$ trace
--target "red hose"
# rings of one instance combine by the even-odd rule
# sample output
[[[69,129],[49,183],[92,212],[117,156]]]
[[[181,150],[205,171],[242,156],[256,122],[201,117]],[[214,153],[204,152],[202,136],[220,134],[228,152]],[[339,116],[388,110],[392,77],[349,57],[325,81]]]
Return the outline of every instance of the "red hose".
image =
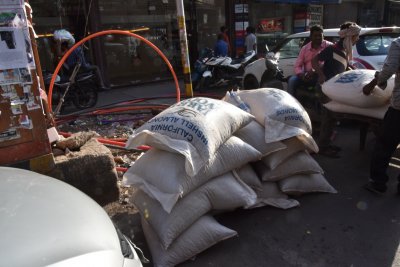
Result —
[[[119,34],[131,36],[135,38],[139,39],[144,42],[156,51],[161,57],[165,62],[169,68],[174,79],[176,90],[176,101],[179,102],[180,100],[180,90],[178,80],[172,66],[167,58],[158,47],[143,37],[139,35],[127,31],[117,30],[107,30],[94,33],[84,38],[72,46],[64,55],[59,62],[53,74],[50,82],[49,91],[49,95],[48,106],[50,111],[52,111],[52,95],[54,83],[58,73],[60,70],[63,64],[70,54],[79,46],[86,42],[86,41],[99,36],[111,34]]]
[[[126,143],[122,141],[109,139],[104,138],[100,137],[95,138],[100,142],[100,143],[113,145],[121,147],[125,147]],[[146,145],[142,145],[140,146],[139,146],[135,149],[146,151],[150,149],[151,147]],[[59,134],[67,138],[68,137],[69,137],[73,134],[64,132],[59,132]]]
[[[99,36],[111,34],[116,34],[127,35],[139,39],[148,45],[155,50],[158,54],[165,62],[170,70],[172,75],[174,79],[176,91],[176,102],[180,102],[180,92],[179,83],[175,72],[167,57],[162,53],[162,51],[151,42],[141,36],[127,31],[115,30],[107,30],[94,33],[84,38],[72,46],[64,55],[59,62],[52,76],[50,83],[49,90],[49,94],[48,107],[52,112],[52,98],[53,88],[57,75],[65,61],[74,50],[79,46],[91,39]],[[159,108],[164,109],[167,107],[163,105],[153,106],[149,106],[127,107],[117,107],[105,110],[96,111],[91,114],[95,115],[100,114],[104,114],[107,112],[117,112],[130,110],[147,109]],[[118,146],[125,147],[125,143],[106,139],[104,138],[96,138],[99,142]],[[138,149],[143,150],[147,150],[151,148],[148,146],[139,146]],[[70,136],[72,134],[64,133],[59,133],[66,137]]]

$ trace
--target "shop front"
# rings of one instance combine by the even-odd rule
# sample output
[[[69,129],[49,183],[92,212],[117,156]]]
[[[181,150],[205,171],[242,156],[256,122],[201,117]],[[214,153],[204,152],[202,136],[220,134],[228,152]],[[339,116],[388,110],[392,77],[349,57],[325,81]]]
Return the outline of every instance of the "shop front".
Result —
[[[113,0],[59,0],[55,1],[35,0],[30,3],[34,12],[33,22],[38,37],[38,48],[43,69],[52,71],[55,65],[52,49],[52,34],[55,30],[63,28],[69,30],[74,36],[77,41],[90,33],[111,29],[128,30],[144,37],[156,45],[167,57],[178,75],[182,75],[182,66],[180,52],[179,30],[177,20],[175,0],[133,0],[129,1]],[[167,66],[158,54],[143,42],[138,39],[124,35],[105,35],[87,42],[85,51],[90,62],[99,66],[106,81],[111,86],[121,86],[170,79],[171,75]],[[184,1],[190,56],[191,62],[195,61],[199,50],[205,47],[213,47],[220,27],[225,24],[225,0],[204,0],[200,1],[186,0]]]
[[[250,22],[256,29],[256,33],[258,44],[258,53],[264,54],[267,50],[271,50],[283,39],[289,35],[297,32],[301,32],[309,30],[310,26],[317,24],[324,25],[324,7],[327,5],[339,6],[340,0],[312,1],[308,0],[255,0],[249,4]]]

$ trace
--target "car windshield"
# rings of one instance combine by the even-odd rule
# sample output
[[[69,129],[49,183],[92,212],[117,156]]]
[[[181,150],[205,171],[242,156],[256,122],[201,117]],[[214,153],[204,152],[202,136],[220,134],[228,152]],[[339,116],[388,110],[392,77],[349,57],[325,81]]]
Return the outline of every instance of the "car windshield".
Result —
[[[280,53],[280,57],[281,59],[290,58],[296,58],[298,55],[303,44],[307,38],[294,38],[290,39],[285,40],[273,50]]]
[[[389,47],[393,39],[399,36],[399,33],[382,34],[376,33],[378,34],[364,35],[360,36],[360,38],[356,45],[358,53],[362,56],[372,56],[387,55]]]
[[[278,53],[279,51],[279,58],[282,59],[293,58],[297,58],[299,54],[301,47],[308,43],[310,40],[309,36],[305,37],[289,38],[285,39],[273,49],[273,52]],[[335,43],[335,42],[339,41],[339,37],[333,36],[324,36],[324,39],[331,42]]]

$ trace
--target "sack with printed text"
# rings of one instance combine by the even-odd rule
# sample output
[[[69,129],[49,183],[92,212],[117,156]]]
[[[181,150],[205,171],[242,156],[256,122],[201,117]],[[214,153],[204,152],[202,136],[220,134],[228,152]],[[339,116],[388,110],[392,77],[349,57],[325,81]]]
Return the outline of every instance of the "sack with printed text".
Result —
[[[387,82],[387,87],[383,90],[376,85],[375,88],[372,92],[372,94],[367,96],[363,94],[363,87],[367,84],[374,78],[375,70],[358,69],[344,72],[335,76],[329,80],[322,84],[322,90],[330,99],[339,103],[362,108],[370,108],[382,106],[389,102],[394,86],[394,77],[390,78]]]
[[[185,156],[186,160],[185,168],[188,175],[193,176],[203,167],[222,144],[237,130],[251,122],[254,117],[250,114],[224,101],[202,97],[197,97],[184,100],[168,108],[153,118],[136,130],[134,134],[130,136],[126,144],[126,148],[134,148],[140,145],[146,144],[160,149],[179,153]]]
[[[292,96],[288,93],[282,90],[273,88],[262,88],[258,89],[242,91],[238,90],[237,94],[240,98],[250,109],[250,113],[255,117],[256,121],[265,127],[265,142],[268,143],[278,141],[299,135],[303,135],[311,139],[312,128],[310,119],[307,113],[300,103]],[[237,103],[230,93],[227,93],[223,100],[233,104]]]
[[[183,155],[153,148],[148,151],[133,164],[124,175],[122,181],[124,185],[133,185],[137,188],[141,189],[154,199],[158,200],[164,209],[169,213],[180,197],[183,197],[212,178],[242,166],[251,161],[255,161],[261,158],[260,152],[237,137],[232,136],[223,144],[219,148],[215,154],[195,176],[189,177],[185,171],[185,159]]]

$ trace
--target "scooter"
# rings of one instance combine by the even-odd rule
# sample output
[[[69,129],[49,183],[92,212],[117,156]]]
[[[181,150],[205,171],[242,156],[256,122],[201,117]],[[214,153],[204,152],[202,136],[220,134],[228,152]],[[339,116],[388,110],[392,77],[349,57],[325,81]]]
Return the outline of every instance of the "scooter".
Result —
[[[203,73],[200,83],[200,90],[202,90],[214,87],[220,87],[230,85],[237,85],[241,82],[243,75],[245,67],[256,59],[256,55],[255,51],[251,51],[246,53],[243,58],[233,59],[230,57],[213,57],[204,64],[208,67]]]
[[[261,88],[269,87],[274,88],[283,89],[283,83],[288,81],[286,77],[285,79],[283,72],[279,67],[278,63],[279,55],[276,55],[272,52],[268,52],[266,56],[251,63],[246,66],[244,73],[242,82],[242,86],[245,90]]]
[[[80,110],[90,108],[96,105],[98,98],[98,87],[96,83],[96,79],[95,74],[91,71],[80,71],[81,64],[77,63],[72,72],[70,76],[68,81],[61,81],[60,77],[57,75],[56,81],[54,84],[52,98],[52,103],[56,106],[53,112],[55,115],[59,115],[62,111],[65,105],[69,105],[72,103],[76,108]],[[44,72],[44,82],[47,88],[49,85],[51,80],[52,74]]]

